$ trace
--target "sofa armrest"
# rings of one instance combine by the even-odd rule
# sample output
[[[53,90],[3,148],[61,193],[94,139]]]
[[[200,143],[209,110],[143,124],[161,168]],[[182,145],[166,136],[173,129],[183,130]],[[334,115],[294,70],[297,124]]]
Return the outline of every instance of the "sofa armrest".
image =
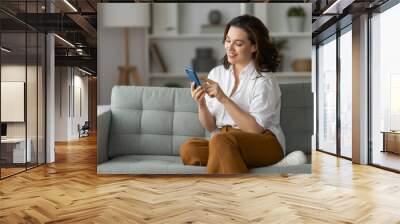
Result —
[[[111,121],[111,111],[110,106],[98,106],[97,123],[97,163],[99,164],[108,160],[108,149],[109,133],[109,129]]]

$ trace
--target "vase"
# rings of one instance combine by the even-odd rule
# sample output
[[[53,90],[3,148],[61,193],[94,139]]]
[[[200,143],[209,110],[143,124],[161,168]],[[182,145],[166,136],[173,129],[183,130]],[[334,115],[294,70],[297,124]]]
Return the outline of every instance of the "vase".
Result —
[[[289,16],[287,19],[288,24],[288,28],[290,32],[304,32],[304,27],[305,17],[293,16]]]
[[[215,25],[216,25],[220,24],[222,19],[222,15],[220,11],[218,10],[211,10],[208,15],[208,19],[210,24]]]
[[[192,65],[193,69],[197,72],[209,72],[212,68],[216,66],[216,60],[212,55],[212,48],[197,48],[196,51],[196,56],[193,60],[192,58]]]

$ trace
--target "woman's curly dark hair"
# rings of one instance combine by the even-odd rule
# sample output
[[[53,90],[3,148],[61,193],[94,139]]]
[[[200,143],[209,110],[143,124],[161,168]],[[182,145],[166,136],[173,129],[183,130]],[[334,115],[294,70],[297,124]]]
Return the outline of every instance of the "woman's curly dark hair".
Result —
[[[225,29],[224,34],[223,43],[225,42],[228,31],[231,26],[238,27],[246,31],[251,44],[255,45],[257,50],[253,53],[252,57],[254,61],[257,72],[275,72],[279,66],[281,58],[277,49],[271,40],[269,36],[269,32],[265,25],[256,17],[249,15],[242,15],[232,19],[227,25]],[[225,69],[228,69],[230,65],[227,58],[226,53],[222,60]]]

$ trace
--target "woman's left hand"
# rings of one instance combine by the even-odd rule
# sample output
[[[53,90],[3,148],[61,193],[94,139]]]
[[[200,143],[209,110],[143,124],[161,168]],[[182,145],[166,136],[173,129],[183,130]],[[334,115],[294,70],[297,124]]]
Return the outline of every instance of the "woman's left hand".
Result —
[[[224,103],[227,99],[227,97],[223,91],[220,87],[218,83],[214,81],[207,78],[203,78],[205,79],[203,80],[205,84],[204,87],[206,91],[206,92],[211,98],[215,97],[220,103]]]

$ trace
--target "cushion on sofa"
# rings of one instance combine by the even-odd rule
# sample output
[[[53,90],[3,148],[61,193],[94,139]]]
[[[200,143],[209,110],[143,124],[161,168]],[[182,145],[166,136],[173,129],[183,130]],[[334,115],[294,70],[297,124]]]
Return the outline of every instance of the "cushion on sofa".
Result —
[[[179,146],[190,137],[206,137],[207,133],[201,125],[198,119],[197,108],[196,104],[191,97],[189,89],[181,88],[172,88],[127,86],[115,86],[112,91],[111,106],[111,110],[112,114],[111,119],[109,142],[109,156],[113,157],[132,154],[137,155],[179,155]]]
[[[185,166],[179,156],[151,155],[128,155],[124,156],[120,156],[98,165],[98,172],[104,174],[206,174],[207,172],[206,167],[198,166]],[[249,173],[287,173],[295,171],[298,173],[303,173],[299,171],[307,172],[310,167],[306,165],[307,159],[305,155],[302,151],[294,151],[279,162],[269,167],[252,168]]]

